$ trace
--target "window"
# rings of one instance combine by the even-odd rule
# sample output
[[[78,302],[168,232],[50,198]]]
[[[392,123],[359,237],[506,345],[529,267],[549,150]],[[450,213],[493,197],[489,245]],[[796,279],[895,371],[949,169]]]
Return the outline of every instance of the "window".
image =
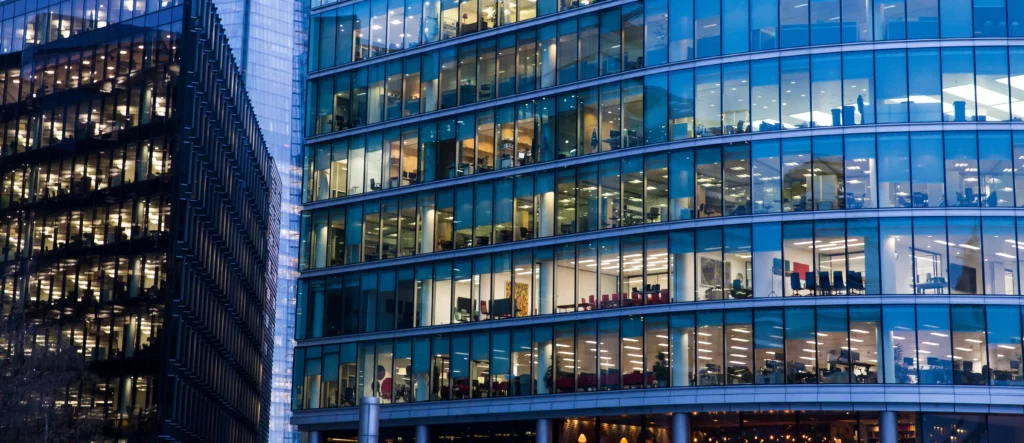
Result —
[[[723,114],[721,108],[722,95],[721,90],[721,65],[700,67],[696,71],[696,127],[695,133],[697,137],[705,137],[722,135],[722,120]]]
[[[917,321],[919,380],[919,384],[952,384],[952,350],[950,344],[950,317],[949,306],[931,305],[917,306]]]
[[[669,89],[668,87],[669,136],[670,140],[681,140],[693,137],[694,121],[694,105],[695,99],[693,89],[693,70],[677,70],[669,73],[668,77]]]
[[[646,2],[644,6],[646,16],[645,25],[645,39],[646,49],[644,62],[648,66],[653,66],[666,63],[668,59],[668,42],[669,36],[668,23],[668,0],[652,0]]]
[[[815,335],[814,318],[814,308],[806,307],[785,308],[785,339],[786,381],[790,384],[797,384],[816,383],[817,371],[816,365],[817,359],[817,353],[815,344],[818,340]]]
[[[696,58],[700,58],[716,56],[721,54],[721,5],[720,0],[700,0],[695,2],[694,19]]]
[[[987,306],[986,310],[987,318],[987,340],[989,363],[991,374],[991,385],[1020,385],[1023,381],[1014,376],[1021,366],[1021,309],[1015,306]]]
[[[912,207],[910,180],[910,160],[909,137],[905,134],[878,134],[877,139],[879,194],[879,207],[883,208],[892,207]]]
[[[940,77],[939,51],[935,49],[912,49],[907,52],[908,56],[907,60],[909,84],[910,122],[932,122],[942,120],[942,116],[944,107],[942,93],[943,81]],[[964,113],[966,119],[966,107]],[[946,95],[952,97],[951,93]],[[973,89],[970,94],[973,96]],[[949,109],[953,109],[951,104]]]
[[[673,0],[669,2],[669,23],[668,30],[670,42],[669,45],[669,61],[673,61],[687,60],[695,58],[694,49],[694,0]]]
[[[752,75],[751,81],[750,100],[751,119],[750,128],[754,131],[766,131],[781,130],[781,125],[779,113],[780,105],[779,89],[780,85],[779,63],[777,59],[751,61],[750,71]]]
[[[748,12],[749,8],[749,0],[735,0],[724,2],[722,14],[722,26],[723,30],[722,45],[722,54],[731,54],[743,52],[747,52],[749,49],[750,38],[748,33],[750,29]]]
[[[703,311],[697,313],[697,347],[697,386],[717,386],[725,384],[724,361],[723,351],[724,347],[724,339],[722,311]]]
[[[885,354],[884,369],[885,384],[918,384],[918,352],[916,336],[917,327],[916,327],[914,306],[883,306],[883,350]]]

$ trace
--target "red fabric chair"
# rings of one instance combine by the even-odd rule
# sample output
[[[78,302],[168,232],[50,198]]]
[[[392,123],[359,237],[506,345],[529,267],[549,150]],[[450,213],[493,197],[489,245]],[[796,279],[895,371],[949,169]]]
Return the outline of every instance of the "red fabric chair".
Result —
[[[605,309],[603,308],[608,308],[610,304],[610,296],[607,294],[603,294],[602,297],[600,308]]]
[[[638,306],[642,304],[641,300],[640,293],[636,292],[632,292],[633,305],[634,305]]]
[[[489,310],[488,312],[487,302],[481,299],[480,304],[480,314],[484,316],[489,316]]]
[[[612,306],[618,307],[620,304],[619,294],[618,293],[614,293],[613,295],[612,293]]]
[[[586,306],[587,301],[585,297],[581,297],[580,304],[580,309],[583,310],[587,310]]]
[[[597,307],[595,297],[595,295],[590,295],[589,297],[589,301],[590,305],[589,309],[594,309]]]
[[[391,378],[385,378],[381,384],[381,398],[384,399],[390,400],[392,396],[392,387],[393,383]]]

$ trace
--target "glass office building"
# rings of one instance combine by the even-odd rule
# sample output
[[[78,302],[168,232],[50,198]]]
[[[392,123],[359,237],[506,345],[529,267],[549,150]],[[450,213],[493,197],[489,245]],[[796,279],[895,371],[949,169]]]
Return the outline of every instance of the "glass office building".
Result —
[[[310,7],[304,125],[301,229],[291,419],[308,443],[354,439],[362,398],[378,397],[383,441],[620,442],[980,442],[1024,439],[1024,282],[1024,53],[1024,3],[1008,0],[587,0],[314,1]]]
[[[104,442],[158,441],[265,441],[269,414],[269,390],[275,292],[272,270],[276,267],[280,183],[215,10],[210,1],[13,1],[0,4],[0,84],[2,88],[0,173],[0,316],[18,327],[18,342],[0,342],[0,358],[19,358],[30,343],[48,348],[69,347],[77,351],[94,377],[83,384],[67,387],[55,401],[62,407],[75,408],[81,416],[102,422]]]

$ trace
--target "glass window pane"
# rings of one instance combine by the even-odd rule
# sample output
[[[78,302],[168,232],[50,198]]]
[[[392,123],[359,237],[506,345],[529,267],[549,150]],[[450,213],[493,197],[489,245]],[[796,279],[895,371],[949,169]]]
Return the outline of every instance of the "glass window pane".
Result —
[[[874,35],[876,40],[902,40],[906,38],[906,9],[905,0],[876,0],[873,7],[874,25]]]
[[[913,180],[913,192],[912,203],[914,207],[943,207],[944,184],[945,178],[943,163],[943,151],[941,133],[914,133],[911,137],[911,156],[912,160],[911,173]],[[957,200],[953,200],[948,203],[952,206],[957,205]]]
[[[672,0],[669,4],[669,37],[670,41],[669,50],[669,57],[670,61],[676,61],[694,59],[694,9],[693,0]]]
[[[756,384],[784,384],[786,371],[784,347],[783,308],[768,308],[766,309],[759,309],[754,319],[753,329],[754,333],[754,362],[757,367]]]
[[[884,361],[883,375],[886,384],[918,384],[918,353],[916,335],[915,306],[883,306],[883,343]]]
[[[960,122],[975,120],[976,111],[973,48],[943,48],[941,52],[942,60],[942,79],[944,120]],[[915,81],[917,77],[912,77]]]
[[[910,122],[928,122],[941,121],[945,108],[943,104],[942,90],[943,84],[940,73],[939,51],[935,49],[910,49],[907,60],[909,84]],[[951,103],[949,113],[953,110]],[[973,90],[970,91],[973,97]]]
[[[645,12],[646,16],[645,25],[645,36],[644,40],[646,47],[644,62],[646,66],[652,66],[666,63],[668,59],[668,41],[669,37],[668,26],[668,0],[650,0],[645,3]]]
[[[879,222],[879,233],[880,243],[882,294],[914,294],[913,249],[911,222],[909,218],[881,218]]]
[[[761,223],[752,225],[753,250],[752,257],[753,293],[755,297],[777,297],[783,294],[784,267],[782,259],[782,232],[780,223]]]
[[[940,10],[941,37],[945,38],[958,37],[972,37],[972,26],[971,19],[972,15],[971,6],[971,0],[943,0],[939,2]]]
[[[844,200],[846,209],[853,209],[872,208],[876,207],[875,193],[877,189],[876,177],[877,173],[877,167],[874,134],[846,136],[844,140],[845,148],[845,196]]]
[[[752,352],[752,334],[753,328],[752,311],[747,309],[725,311],[725,323],[724,339],[727,381],[728,385],[754,384],[754,356]]]
[[[669,73],[668,87],[669,136],[670,140],[681,140],[693,137],[694,121],[694,106],[695,101],[694,90],[693,70],[675,70]]]
[[[1011,385],[1018,386],[1024,383],[1020,371],[1022,361],[1021,352],[1021,309],[1016,306],[988,306],[986,310],[989,365],[991,373],[991,385]]]
[[[849,306],[850,338],[850,345],[846,363],[850,364],[854,384],[874,384],[879,383],[880,358],[884,353],[881,326],[882,327],[880,306]]]
[[[915,268],[914,273],[917,294],[945,294],[949,286],[946,271],[949,258],[947,254],[946,225],[944,218],[915,218],[913,221],[915,246],[914,253]],[[950,254],[959,253],[959,246],[950,244]]]
[[[783,58],[781,62],[781,75],[782,105],[781,110],[783,127],[788,129],[809,127],[811,122],[811,114],[810,63],[809,58],[805,56]]]
[[[939,37],[939,0],[906,0],[907,22],[907,38],[914,39],[922,39],[935,38]]]
[[[723,362],[724,358],[723,353],[724,341],[722,311],[705,311],[697,313],[697,369],[698,373],[697,386],[716,386],[724,384]]]
[[[757,0],[752,3],[750,14],[750,50],[754,51],[776,49],[779,47],[779,9],[778,0]],[[755,68],[754,72],[758,72]]]
[[[989,374],[985,322],[985,306],[966,306],[952,306],[952,352],[954,376],[954,383],[968,385],[987,385]]]
[[[815,210],[843,209],[843,197],[839,195],[840,190],[844,188],[844,172],[842,138],[838,136],[828,136],[824,137],[814,137],[813,142],[813,194]]]
[[[723,3],[722,20],[723,33],[722,50],[722,54],[731,54],[743,52],[747,52],[749,48],[749,44],[748,31],[750,27],[748,11],[749,7],[749,0],[730,0]]]
[[[769,131],[782,129],[779,114],[780,104],[780,95],[779,91],[780,83],[779,62],[776,58],[766,60],[751,61],[751,92],[750,96],[751,126],[753,131]]]
[[[720,147],[698,148],[696,155],[696,198],[698,218],[722,216],[722,155]]]
[[[794,384],[816,383],[817,370],[816,365],[816,345],[818,341],[815,332],[814,307],[794,307],[785,309],[785,348],[787,383]]]
[[[779,0],[780,12],[780,16],[781,48],[808,46],[809,10],[808,3],[802,0]]]
[[[949,252],[949,270],[951,293],[956,294],[977,294],[981,293],[983,276],[981,270],[982,269],[980,219],[972,217],[950,218],[947,221]]]
[[[785,296],[813,295],[817,288],[815,281],[813,247],[813,224],[809,222],[792,222],[783,224],[783,241],[784,255],[783,274],[787,279]]]
[[[805,211],[811,209],[809,204],[812,190],[810,185],[812,168],[811,157],[811,138],[801,138],[799,139],[786,139],[782,141],[782,192],[783,212]]]
[[[841,17],[840,4],[840,0],[817,0],[819,1],[809,2],[811,45],[817,45],[834,44],[840,42],[841,21],[835,17]]]
[[[818,382],[825,384],[850,384],[855,367],[851,364],[853,360],[859,360],[859,356],[850,349],[847,308],[843,306],[821,306],[816,308],[816,317],[817,323],[816,334],[817,346]]]
[[[1016,295],[1018,290],[1016,233],[1013,219],[1004,217],[982,217],[984,258],[983,262],[985,271],[984,279],[985,283],[985,293],[992,295]]]
[[[750,132],[749,79],[750,75],[748,62],[725,64],[722,72],[723,96],[722,117],[724,121],[724,134],[731,134]]]
[[[881,134],[877,136],[879,172],[879,207],[883,208],[890,207],[911,207],[910,164],[909,138],[907,134]]]
[[[978,183],[978,164],[976,132],[957,132],[955,133],[944,133],[945,147],[946,195],[947,206],[977,207],[981,204]]]
[[[918,305],[917,310],[918,358],[920,370],[920,384],[952,384],[952,351],[950,343],[950,317],[949,306],[931,305]]]
[[[668,112],[667,92],[668,88],[668,78],[666,74],[648,75],[644,79],[644,92],[645,96],[644,105],[644,144],[660,143],[668,140],[668,124],[667,120]],[[591,137],[596,144],[597,132],[595,128]]]
[[[985,207],[1013,207],[1013,196],[1012,159],[1010,133],[993,131],[979,132],[979,157],[981,205]]]
[[[697,257],[697,263],[699,271],[699,283],[697,300],[723,300],[724,271],[722,251],[722,229],[718,227],[698,229],[695,234]]]
[[[767,140],[765,141],[754,141],[752,145],[752,161],[751,172],[753,200],[753,213],[768,213],[779,212],[782,207],[780,160],[781,162],[780,145],[779,140]]]
[[[750,226],[726,226],[723,231],[724,237],[724,279],[727,286],[726,291],[732,299],[747,299],[752,297],[752,281],[753,277],[752,254],[752,242]]]
[[[723,147],[723,187],[724,213],[728,215],[743,215],[751,213],[751,183],[750,152],[749,145],[744,143],[738,143]]]
[[[847,220],[847,247],[848,259],[846,282],[849,294],[880,294],[880,250],[878,224],[877,219],[864,218]]]
[[[878,51],[874,53],[877,81],[874,85],[876,89],[876,100],[872,102],[878,123],[902,123],[908,121],[908,103],[909,105],[907,53],[904,49]]]
[[[700,0],[695,3],[694,19],[695,18],[694,24],[696,44],[696,57],[699,58],[721,55],[721,7],[720,0]]]

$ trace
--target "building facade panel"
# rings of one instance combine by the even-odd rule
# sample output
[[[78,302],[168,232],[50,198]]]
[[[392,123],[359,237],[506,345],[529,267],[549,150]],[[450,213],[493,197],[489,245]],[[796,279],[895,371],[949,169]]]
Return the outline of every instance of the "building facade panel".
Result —
[[[313,3],[309,22],[298,292],[295,322],[297,343],[292,385],[293,421],[309,442],[350,438],[364,397],[378,398],[385,441],[665,442],[780,441],[902,442],[979,441],[1024,432],[1018,382],[1023,376],[1020,273],[1023,124],[1021,7],[1012,1],[720,1],[658,0],[611,2],[428,2],[423,1]]]

